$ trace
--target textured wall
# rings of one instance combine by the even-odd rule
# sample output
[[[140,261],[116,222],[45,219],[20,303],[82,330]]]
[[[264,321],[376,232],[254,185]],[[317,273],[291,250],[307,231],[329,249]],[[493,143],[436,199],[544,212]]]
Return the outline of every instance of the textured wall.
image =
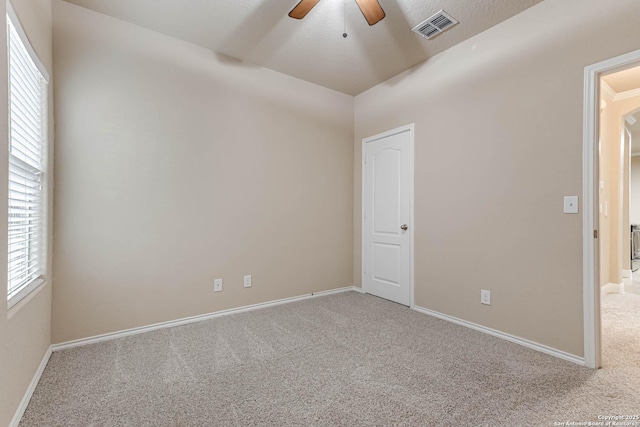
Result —
[[[354,283],[360,283],[360,215],[361,139],[407,123],[415,123],[415,298],[417,305],[553,347],[581,357],[583,351],[582,215],[563,215],[562,196],[582,194],[583,77],[585,66],[640,48],[640,3],[632,0],[605,3],[598,0],[547,0],[510,19],[355,97],[355,146]],[[480,305],[480,288],[492,290],[492,306]]]
[[[58,149],[57,153],[55,225],[55,287],[53,297],[53,342],[60,342],[235,307],[352,285],[352,254],[353,98],[282,74],[212,53],[208,50],[58,0],[54,4],[54,58]],[[213,294],[213,278],[224,278],[224,292]],[[253,287],[245,290],[241,283],[244,274],[253,274]]]
[[[4,426],[9,424],[50,343],[52,273],[51,272],[51,228],[48,230],[48,264],[45,275],[47,282],[8,311],[6,303],[0,303],[0,425]],[[34,49],[51,76],[52,73],[52,15],[51,2],[47,0],[12,0],[13,7]],[[7,198],[8,132],[6,120],[0,120],[0,178],[0,221],[2,225],[0,233],[0,259],[7,260]],[[53,179],[53,111],[49,108],[49,133],[49,208],[48,223],[51,224]],[[7,70],[6,31],[0,31],[0,81],[7,82]],[[0,117],[7,117],[7,84],[0,84]],[[0,293],[6,298],[7,292],[7,263],[3,261],[0,265],[0,277],[3,277]],[[0,14],[5,17],[5,3],[1,2]],[[52,88],[50,84],[50,102],[52,106]]]

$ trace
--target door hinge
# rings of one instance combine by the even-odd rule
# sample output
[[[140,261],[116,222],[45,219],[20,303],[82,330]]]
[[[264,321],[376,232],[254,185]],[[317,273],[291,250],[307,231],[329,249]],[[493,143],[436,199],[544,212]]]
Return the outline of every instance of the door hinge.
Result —
[[[597,239],[598,237],[598,230],[594,230],[593,235],[594,235],[594,239]]]
[[[367,158],[365,155],[364,162],[365,166],[367,163]]]

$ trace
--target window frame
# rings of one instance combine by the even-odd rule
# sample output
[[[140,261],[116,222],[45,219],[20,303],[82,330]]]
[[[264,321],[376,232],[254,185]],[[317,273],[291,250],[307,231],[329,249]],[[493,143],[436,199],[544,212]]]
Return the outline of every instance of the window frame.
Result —
[[[7,190],[9,186],[9,170],[12,163],[10,150],[11,144],[11,67],[10,57],[11,53],[10,25],[13,27],[26,52],[39,72],[44,84],[39,101],[41,107],[42,135],[40,151],[41,161],[39,172],[40,176],[40,212],[41,220],[38,231],[40,239],[37,250],[40,255],[39,266],[40,275],[34,278],[12,295],[9,294],[9,253],[7,252],[7,309],[11,308],[45,283],[48,263],[48,238],[47,234],[48,226],[48,173],[47,169],[49,136],[48,128],[49,102],[49,74],[30,43],[17,15],[9,1],[6,1],[6,16],[5,29],[7,37],[6,43],[7,67],[7,126],[7,169]],[[7,227],[9,223],[9,217],[7,216]],[[7,215],[9,211],[9,207],[7,203]],[[10,230],[7,228],[7,238]],[[9,246],[7,240],[7,250]]]

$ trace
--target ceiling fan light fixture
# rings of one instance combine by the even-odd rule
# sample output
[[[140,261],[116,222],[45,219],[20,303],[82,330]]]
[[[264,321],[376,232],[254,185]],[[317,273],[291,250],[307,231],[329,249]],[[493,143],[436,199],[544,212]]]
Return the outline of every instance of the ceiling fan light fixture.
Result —
[[[295,19],[303,19],[320,0],[302,0],[289,12],[288,16]]]
[[[355,0],[362,13],[370,26],[374,25],[383,19],[386,15],[384,11],[377,0]]]
[[[377,0],[355,0],[362,13],[370,26],[374,25],[383,19],[386,15],[384,11]],[[301,0],[288,14],[291,18],[298,19],[303,19],[320,0]]]

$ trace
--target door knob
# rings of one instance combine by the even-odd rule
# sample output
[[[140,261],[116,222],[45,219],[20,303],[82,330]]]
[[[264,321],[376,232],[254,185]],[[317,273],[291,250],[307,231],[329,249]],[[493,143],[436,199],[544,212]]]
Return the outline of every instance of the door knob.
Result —
[[[402,224],[400,228],[404,231],[406,231],[408,229],[408,225],[406,224]]]

